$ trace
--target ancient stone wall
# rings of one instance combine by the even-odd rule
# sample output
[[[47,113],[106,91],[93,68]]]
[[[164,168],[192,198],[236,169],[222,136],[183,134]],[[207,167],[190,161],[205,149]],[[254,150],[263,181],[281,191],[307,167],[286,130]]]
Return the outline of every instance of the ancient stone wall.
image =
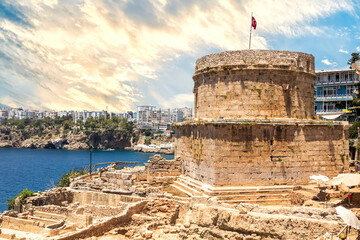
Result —
[[[32,206],[54,205],[62,206],[64,203],[68,203],[72,202],[73,198],[73,192],[67,188],[54,188],[56,189],[46,191],[42,194],[38,196],[27,198],[27,205],[31,207]]]
[[[147,182],[153,186],[170,184],[174,182],[177,176],[181,175],[181,167],[182,167],[181,163],[180,158],[179,158],[172,160],[167,160],[159,155],[155,155],[153,158],[152,156],[146,164],[145,162],[145,169],[147,176]]]
[[[3,216],[3,219],[1,227],[3,228],[17,230],[23,231],[31,233],[47,235],[49,236],[54,235],[56,231],[52,229],[46,228],[46,227],[45,223],[41,222],[38,220],[36,221],[18,218],[6,216]],[[53,221],[52,224],[57,222]]]
[[[145,165],[145,170],[149,176],[160,176],[162,177],[165,176],[177,176],[181,174],[181,163],[180,159],[171,160],[167,160],[159,155],[155,155],[154,157],[149,158],[149,160]]]
[[[132,215],[141,212],[144,207],[146,203],[147,202],[137,202],[139,203],[134,203],[128,206],[128,207],[124,212],[105,221],[99,222],[101,223],[96,223],[84,229],[73,232],[52,238],[54,240],[70,240],[83,238],[87,238],[93,236],[99,236],[110,230],[120,226],[128,224],[131,220]]]
[[[321,174],[332,177],[347,169],[349,156],[348,151],[347,129],[340,123],[331,124],[315,121],[280,122],[272,121],[265,122],[240,120],[238,121],[201,122],[185,123],[178,126],[176,132],[176,156],[183,158],[183,174],[213,186],[261,185],[308,183],[310,175]]]
[[[257,50],[248,50],[244,51],[232,51],[212,54],[200,58],[196,63],[196,70],[193,77],[195,84],[194,88],[195,100],[195,118],[252,118],[312,118],[314,114],[314,103],[313,99],[314,91],[314,59],[313,55],[296,52],[279,51]]]
[[[116,171],[112,172],[105,172],[105,173],[101,175],[107,179],[109,183],[113,183],[118,185],[123,189],[127,189],[133,185],[136,180],[136,178],[137,174],[135,173],[119,171]]]
[[[139,201],[143,198],[132,197],[124,195],[116,194],[103,193],[99,192],[83,191],[74,191],[74,195],[73,202],[79,202],[81,206],[82,205],[91,204],[96,203],[97,205],[114,206],[122,206],[123,202],[134,202]]]

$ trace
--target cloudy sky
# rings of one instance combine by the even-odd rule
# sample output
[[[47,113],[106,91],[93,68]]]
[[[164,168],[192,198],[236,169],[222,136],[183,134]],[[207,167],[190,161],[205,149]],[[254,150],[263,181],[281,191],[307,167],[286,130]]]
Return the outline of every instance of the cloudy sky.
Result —
[[[83,0],[0,0],[0,103],[13,107],[21,106],[30,109],[69,110],[101,110],[108,106],[111,111],[135,110],[137,105],[149,104],[164,108],[173,107],[193,106],[193,85],[192,76],[196,59],[207,54],[227,50],[248,49],[248,44],[251,11],[259,24],[252,37],[252,48],[299,51],[310,53],[316,57],[316,70],[348,68],[346,63],[352,52],[360,51],[360,0],[347,1],[313,0],[259,0],[255,1],[243,0]]]

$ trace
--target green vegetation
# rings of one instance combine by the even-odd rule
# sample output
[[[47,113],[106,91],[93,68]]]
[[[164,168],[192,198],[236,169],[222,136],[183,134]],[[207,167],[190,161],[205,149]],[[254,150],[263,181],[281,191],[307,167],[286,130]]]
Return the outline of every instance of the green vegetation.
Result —
[[[258,96],[261,97],[262,89],[256,89],[257,93],[258,91]]]
[[[131,122],[124,118],[119,118],[117,115],[107,119],[104,115],[100,115],[98,119],[91,117],[86,119],[85,123],[79,119],[74,123],[71,116],[67,117],[57,117],[54,119],[49,118],[45,118],[40,120],[36,120],[24,119],[18,120],[10,119],[2,121],[0,125],[9,127],[14,130],[17,130],[21,132],[24,139],[27,139],[33,136],[38,136],[39,138],[50,137],[54,135],[60,135],[64,137],[69,133],[75,133],[84,132],[89,135],[92,131],[112,131],[117,130],[121,131],[123,136],[132,136],[135,127],[135,123]]]
[[[34,196],[34,192],[30,190],[26,189],[23,189],[21,193],[20,193],[12,199],[8,199],[7,202],[8,211],[9,210],[14,209],[15,203],[17,198],[18,200],[17,204],[18,203],[22,205],[22,204],[26,204],[25,203],[26,198]]]
[[[359,53],[354,52],[351,54],[351,58],[349,59],[347,64],[351,66],[351,64],[355,62],[356,60],[360,60],[360,57]]]
[[[345,159],[345,154],[340,154],[340,157],[343,163],[344,163]]]
[[[150,145],[151,143],[151,138],[146,138],[144,141],[145,146],[146,145]]]
[[[147,129],[145,130],[143,130],[142,133],[146,136],[152,136],[153,134],[151,130]]]
[[[358,129],[360,126],[360,122],[354,122],[350,128],[349,129],[349,137],[350,139],[354,139],[358,137]]]
[[[80,171],[73,171],[71,170],[67,173],[62,175],[60,179],[57,183],[57,187],[68,187],[70,184],[70,178],[74,178],[78,177],[87,173],[88,172],[84,170]]]

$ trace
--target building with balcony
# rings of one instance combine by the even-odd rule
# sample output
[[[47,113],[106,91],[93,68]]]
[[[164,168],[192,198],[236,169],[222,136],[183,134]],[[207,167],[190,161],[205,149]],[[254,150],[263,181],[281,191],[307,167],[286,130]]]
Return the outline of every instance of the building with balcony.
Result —
[[[320,71],[316,72],[317,77],[315,80],[315,86],[314,84],[315,92],[315,113],[318,117],[320,115],[325,118],[329,119],[333,119],[337,118],[343,114],[350,107],[352,107],[352,102],[355,94],[358,89],[358,85],[360,80],[359,71],[360,73],[360,61],[358,61],[352,65],[351,69],[340,70],[336,70]]]

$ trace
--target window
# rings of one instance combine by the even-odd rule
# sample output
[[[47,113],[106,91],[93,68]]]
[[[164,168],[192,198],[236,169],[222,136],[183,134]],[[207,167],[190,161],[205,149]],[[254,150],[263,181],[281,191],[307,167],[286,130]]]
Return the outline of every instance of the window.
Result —
[[[346,91],[347,95],[352,95],[357,89],[358,88],[353,85],[348,85],[347,88],[347,93]]]
[[[324,96],[326,97],[328,96],[332,96],[336,95],[336,87],[325,87],[324,90]]]
[[[349,75],[349,80],[351,80],[352,82],[353,78],[353,74],[351,72]]]
[[[336,75],[334,74],[332,74],[331,77],[331,82],[335,82]]]
[[[333,111],[336,109],[335,104],[336,103],[330,102],[326,102],[328,103],[324,103],[324,110],[326,111],[330,111],[328,112]]]
[[[341,81],[345,81],[345,74],[343,73],[341,73],[340,77]]]
[[[340,81],[340,78],[339,73],[336,73],[335,77],[335,81],[338,82]]]

